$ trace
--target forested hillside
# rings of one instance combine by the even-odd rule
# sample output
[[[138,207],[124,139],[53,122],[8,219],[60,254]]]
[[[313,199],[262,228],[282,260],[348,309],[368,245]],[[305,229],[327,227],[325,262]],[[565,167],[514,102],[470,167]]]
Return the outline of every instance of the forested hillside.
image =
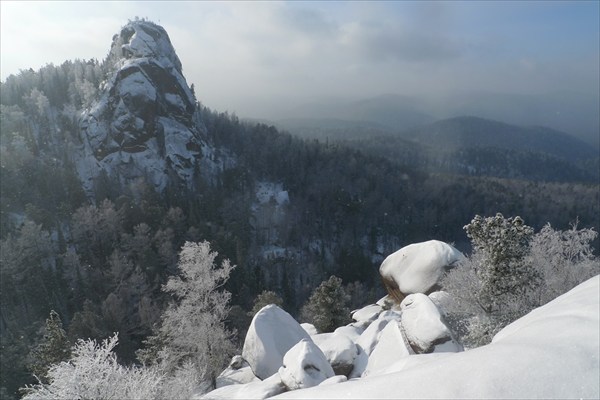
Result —
[[[155,115],[139,116],[140,93],[129,92],[124,71],[136,58],[128,58],[115,70],[114,52],[102,62],[77,60],[25,71],[2,82],[0,118],[1,190],[1,283],[2,397],[14,394],[17,388],[32,382],[29,352],[41,339],[40,329],[52,309],[59,313],[71,342],[79,338],[106,338],[113,332],[120,332],[117,353],[124,363],[136,362],[135,353],[152,332],[168,300],[161,288],[176,271],[177,255],[184,242],[208,240],[219,255],[236,265],[227,284],[233,305],[228,324],[243,333],[256,296],[267,288],[279,294],[290,313],[296,314],[317,284],[335,273],[360,304],[376,300],[383,290],[373,277],[383,258],[405,244],[433,238],[453,243],[463,249],[469,244],[461,228],[475,215],[519,215],[537,230],[547,222],[562,230],[578,218],[581,227],[598,227],[599,203],[598,185],[586,178],[573,181],[567,176],[559,183],[504,179],[432,172],[411,159],[411,148],[395,148],[403,162],[391,161],[393,154],[362,151],[342,144],[302,139],[267,125],[241,122],[235,115],[214,111],[196,101],[192,106],[176,99],[172,91],[202,99],[202,88],[189,88],[173,73],[178,86],[156,84]],[[97,140],[118,159],[90,152],[90,120],[106,127],[118,144],[112,149],[108,138]],[[137,21],[126,26],[114,43],[131,39],[134,31],[152,23]],[[140,167],[141,154],[149,160],[165,164],[157,173]],[[170,148],[169,136],[185,130],[188,142]],[[81,159],[95,157],[94,174],[82,172]],[[161,118],[151,132],[146,126],[158,114]],[[165,78],[147,74],[148,82],[165,82]],[[159,67],[140,65],[139,73]],[[129,120],[112,120],[115,115],[125,115]],[[119,161],[118,168],[105,167]]]

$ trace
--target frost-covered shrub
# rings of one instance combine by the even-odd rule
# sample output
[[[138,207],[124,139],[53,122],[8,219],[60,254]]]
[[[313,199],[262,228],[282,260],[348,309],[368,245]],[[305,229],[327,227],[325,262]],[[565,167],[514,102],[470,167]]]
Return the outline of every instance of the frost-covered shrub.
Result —
[[[331,276],[328,280],[324,281],[314,290],[306,304],[302,307],[300,315],[303,322],[308,322],[313,324],[319,332],[331,332],[336,328],[351,322],[350,311],[348,308],[349,298],[342,285],[342,280],[335,276]]]
[[[116,356],[113,351],[118,342],[118,336],[116,334],[99,344],[93,340],[79,340],[73,349],[73,356],[69,361],[52,365],[49,369],[47,375],[49,384],[41,384],[27,387],[23,390],[25,394],[24,399],[106,399],[160,399],[160,386],[164,377],[154,368],[125,367],[118,364]]]
[[[529,242],[533,235],[533,229],[525,224],[520,217],[506,219],[500,213],[493,217],[485,218],[477,215],[470,223],[464,227],[473,244],[473,253],[447,274],[442,284],[445,289],[453,295],[454,301],[449,310],[451,314],[449,321],[458,332],[462,334],[462,340],[469,348],[488,343],[501,328],[523,315],[531,309],[531,292],[539,286],[539,274],[526,259],[529,249]]]
[[[562,231],[555,230],[548,224],[532,237],[529,256],[530,262],[543,278],[535,299],[538,305],[543,305],[588,279],[594,276],[600,272],[600,266],[598,258],[594,256],[591,244],[599,234],[592,229],[577,229],[577,223],[574,223],[571,229]]]
[[[548,224],[536,234],[518,217],[506,219],[500,214],[490,218],[475,217],[465,229],[473,244],[473,253],[444,278],[443,287],[452,294],[454,301],[448,305],[448,320],[468,347],[476,347],[488,343],[501,328],[532,310],[556,298],[599,272],[598,258],[593,255],[591,244],[598,234],[592,229],[577,229],[576,224],[570,230],[556,231]]]

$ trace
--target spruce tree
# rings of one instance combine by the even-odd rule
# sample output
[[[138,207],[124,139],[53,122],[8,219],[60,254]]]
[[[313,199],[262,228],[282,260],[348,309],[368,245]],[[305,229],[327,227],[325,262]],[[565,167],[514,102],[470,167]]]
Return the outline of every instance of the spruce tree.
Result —
[[[46,382],[48,370],[51,365],[69,359],[71,352],[71,345],[68,339],[60,318],[57,312],[52,310],[46,322],[44,335],[41,341],[31,352],[29,356],[30,360],[29,368],[34,375],[42,382]]]
[[[346,293],[342,285],[342,280],[335,276],[331,276],[328,280],[324,281],[314,290],[306,304],[301,308],[301,317],[303,321],[311,323],[316,327],[319,332],[330,332],[337,328],[350,322],[350,310],[348,309],[349,297]]]

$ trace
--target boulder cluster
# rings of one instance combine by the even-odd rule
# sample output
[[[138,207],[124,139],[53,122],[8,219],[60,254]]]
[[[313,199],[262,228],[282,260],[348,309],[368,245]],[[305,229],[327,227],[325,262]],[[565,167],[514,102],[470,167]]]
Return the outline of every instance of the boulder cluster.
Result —
[[[234,357],[229,365],[216,380],[216,389],[201,398],[266,398],[288,391],[322,385],[337,384],[347,380],[385,373],[386,369],[407,358],[419,354],[462,351],[463,347],[455,338],[451,330],[445,322],[443,310],[438,307],[446,294],[436,291],[431,293],[402,293],[403,301],[397,302],[397,293],[390,293],[375,304],[368,305],[351,313],[353,323],[337,328],[334,332],[320,333],[309,323],[300,324],[289,314],[275,305],[266,306],[256,313],[250,325],[244,344],[242,354]],[[428,280],[432,276],[438,276],[431,286],[436,285],[442,274],[434,272],[448,267],[448,257],[431,254],[432,250],[461,255],[455,248],[432,240],[428,245],[418,246],[422,253],[420,269],[415,267],[418,254],[411,254],[409,266],[413,271],[409,274],[397,273],[408,266],[402,262],[403,257],[394,257],[398,261],[392,268],[387,258],[382,265],[390,276],[402,276],[416,283],[420,272]],[[431,287],[421,284],[421,291],[430,291]],[[395,287],[406,287],[400,282],[394,282]]]

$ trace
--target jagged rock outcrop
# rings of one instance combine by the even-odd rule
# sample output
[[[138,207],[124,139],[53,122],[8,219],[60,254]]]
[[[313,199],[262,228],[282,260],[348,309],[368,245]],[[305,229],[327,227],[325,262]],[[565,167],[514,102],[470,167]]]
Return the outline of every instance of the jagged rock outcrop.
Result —
[[[164,28],[147,21],[137,20],[126,24],[114,38],[105,66],[108,70],[108,76],[101,89],[99,98],[85,111],[80,120],[82,149],[76,160],[77,169],[85,189],[89,193],[94,191],[95,183],[101,175],[118,178],[121,183],[125,184],[143,177],[160,191],[176,177],[183,183],[191,187],[194,175],[200,172],[202,155],[211,151],[203,137],[204,129],[195,106],[196,100],[182,73],[182,66]]]

